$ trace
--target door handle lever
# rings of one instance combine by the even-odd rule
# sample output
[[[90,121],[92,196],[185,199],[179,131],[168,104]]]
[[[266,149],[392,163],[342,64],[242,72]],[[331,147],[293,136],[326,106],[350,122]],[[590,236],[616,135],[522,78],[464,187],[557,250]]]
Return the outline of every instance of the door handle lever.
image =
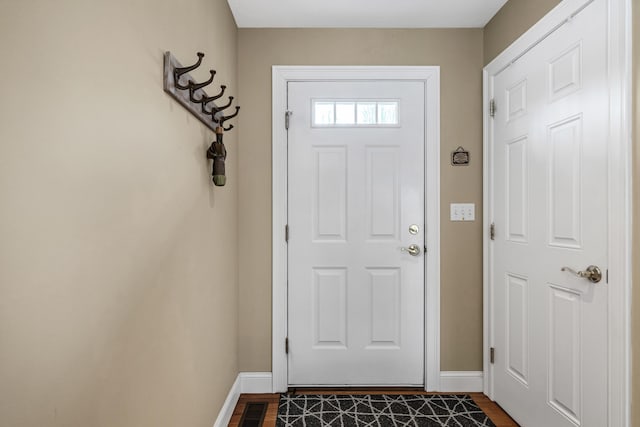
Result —
[[[402,246],[401,251],[406,252],[413,256],[418,256],[420,253],[420,248],[417,244],[413,244],[406,248]]]
[[[576,271],[569,267],[562,267],[560,271],[566,271],[570,272],[575,275],[582,278],[586,278],[588,280],[593,283],[597,283],[601,281],[602,277],[602,272],[599,267],[593,265],[589,265],[584,271]]]

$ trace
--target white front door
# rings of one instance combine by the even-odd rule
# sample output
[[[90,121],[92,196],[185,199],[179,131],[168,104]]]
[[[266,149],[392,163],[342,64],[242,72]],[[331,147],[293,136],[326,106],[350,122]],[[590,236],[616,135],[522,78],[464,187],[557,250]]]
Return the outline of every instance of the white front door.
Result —
[[[496,107],[491,144],[493,192],[492,220],[495,224],[492,264],[492,344],[495,361],[492,367],[494,398],[517,422],[526,427],[607,426],[607,377],[608,236],[607,209],[609,100],[607,77],[607,0],[597,0],[493,78],[493,91]],[[595,283],[568,270],[585,271],[592,264],[602,271],[602,279]]]
[[[288,134],[289,265],[288,290],[288,364],[290,385],[421,385],[424,381],[424,192],[425,88],[423,82],[288,82],[288,109],[292,111]],[[406,250],[411,244],[413,251]]]

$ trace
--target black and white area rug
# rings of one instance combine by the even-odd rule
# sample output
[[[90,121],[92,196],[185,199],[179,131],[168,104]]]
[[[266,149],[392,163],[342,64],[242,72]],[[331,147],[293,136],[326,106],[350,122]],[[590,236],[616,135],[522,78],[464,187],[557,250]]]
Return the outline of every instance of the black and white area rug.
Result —
[[[276,427],[318,427],[325,426],[354,427],[407,427],[411,426],[428,427],[496,427],[468,395],[285,395],[280,397]]]

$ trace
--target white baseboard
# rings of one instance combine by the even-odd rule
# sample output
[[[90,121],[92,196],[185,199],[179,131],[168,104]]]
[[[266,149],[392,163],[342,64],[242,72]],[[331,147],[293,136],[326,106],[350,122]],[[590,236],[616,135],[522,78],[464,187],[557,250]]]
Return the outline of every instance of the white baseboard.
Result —
[[[242,372],[237,376],[240,380],[241,393],[245,394],[249,393],[249,394],[272,393],[272,372]]]
[[[268,372],[240,372],[237,377],[229,392],[214,424],[214,427],[227,427],[232,416],[239,398],[241,394],[251,394],[272,393],[272,373]]]
[[[483,392],[483,371],[442,371],[440,377],[440,392]]]
[[[234,382],[220,411],[214,424],[214,427],[227,427],[229,423],[241,393],[241,381],[239,375]]]

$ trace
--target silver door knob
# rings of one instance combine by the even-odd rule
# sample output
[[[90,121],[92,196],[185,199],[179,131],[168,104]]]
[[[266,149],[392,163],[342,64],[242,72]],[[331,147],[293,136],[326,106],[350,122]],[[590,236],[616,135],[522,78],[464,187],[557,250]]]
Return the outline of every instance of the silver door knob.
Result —
[[[402,247],[401,250],[401,251],[406,252],[413,256],[418,256],[420,253],[420,248],[417,244],[413,244],[406,248]]]
[[[597,283],[601,281],[602,277],[602,272],[599,267],[593,265],[589,265],[585,271],[576,271],[568,267],[562,267],[560,271],[568,271],[579,277],[584,278],[588,280],[593,283]]]

